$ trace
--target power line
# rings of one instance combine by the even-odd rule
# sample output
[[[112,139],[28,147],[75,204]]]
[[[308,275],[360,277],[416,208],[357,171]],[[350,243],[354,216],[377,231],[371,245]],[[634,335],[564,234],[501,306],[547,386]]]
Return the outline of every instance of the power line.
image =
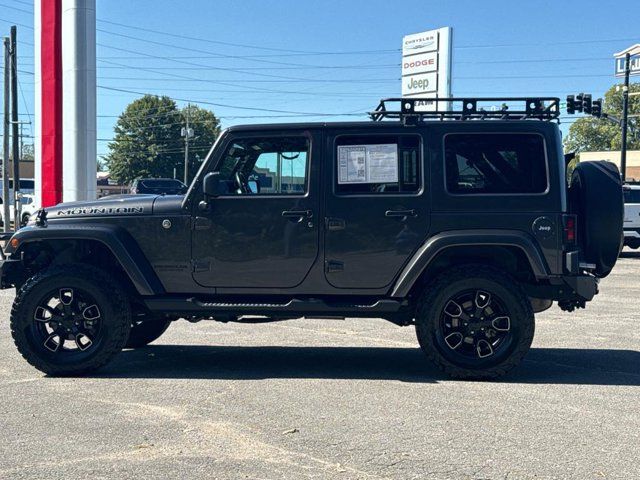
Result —
[[[176,101],[216,106],[220,107],[254,111],[260,111],[274,113],[287,113],[298,116],[344,116],[344,114],[328,113],[319,113],[290,111],[286,110],[267,109],[255,107],[248,107],[233,105],[217,103],[205,101],[173,97],[169,97]],[[146,95],[143,92],[97,85],[98,88],[107,90],[116,91],[140,95]]]
[[[220,45],[246,48],[269,51],[291,53],[309,55],[319,55],[335,53],[343,53],[341,52],[324,52],[297,50],[259,46],[255,45],[241,44],[221,41],[172,33],[136,26],[105,20],[98,20],[99,23],[104,23],[141,31],[149,32],[176,38],[203,42]],[[397,51],[397,49],[391,50],[368,50],[357,52],[350,52],[359,54],[366,53],[383,53]]]

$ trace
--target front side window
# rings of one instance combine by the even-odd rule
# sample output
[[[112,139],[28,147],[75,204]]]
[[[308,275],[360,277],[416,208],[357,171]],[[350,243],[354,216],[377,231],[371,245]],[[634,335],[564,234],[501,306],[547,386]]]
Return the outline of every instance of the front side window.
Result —
[[[446,181],[448,192],[456,194],[533,194],[546,192],[547,186],[547,172],[544,139],[538,134],[451,134],[446,136],[444,141]]]
[[[308,181],[310,142],[306,137],[294,137],[270,137],[242,138],[233,140],[227,148],[219,166],[221,182],[225,191],[224,195],[304,195],[308,189]]]
[[[411,194],[419,191],[421,186],[421,172],[420,137],[412,135],[368,135],[364,136],[341,136],[336,140],[335,151],[335,191],[339,194]]]

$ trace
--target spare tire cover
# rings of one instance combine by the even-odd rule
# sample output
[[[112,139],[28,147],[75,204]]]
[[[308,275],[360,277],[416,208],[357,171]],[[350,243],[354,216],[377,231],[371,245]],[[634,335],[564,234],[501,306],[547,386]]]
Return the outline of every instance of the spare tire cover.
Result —
[[[595,274],[599,277],[604,277],[609,274],[616,262],[623,245],[624,202],[620,174],[616,164],[605,161],[580,162],[573,171],[569,193],[569,206],[570,212],[578,216],[578,242],[582,250],[585,261],[596,265]]]

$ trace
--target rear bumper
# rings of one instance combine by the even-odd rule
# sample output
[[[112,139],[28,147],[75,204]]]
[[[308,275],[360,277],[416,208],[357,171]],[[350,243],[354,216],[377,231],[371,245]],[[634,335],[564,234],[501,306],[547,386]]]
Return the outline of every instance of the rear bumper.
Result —
[[[563,295],[569,300],[576,299],[587,301],[591,301],[598,292],[598,278],[592,276],[583,275],[579,276],[569,276],[563,278],[564,283],[570,290]]]
[[[592,275],[582,274],[584,275],[570,275],[558,276],[549,278],[549,284],[541,285],[529,285],[525,286],[525,290],[530,297],[541,299],[557,301],[560,303],[574,303],[583,305],[587,302],[593,299],[598,292],[598,285],[599,279]]]

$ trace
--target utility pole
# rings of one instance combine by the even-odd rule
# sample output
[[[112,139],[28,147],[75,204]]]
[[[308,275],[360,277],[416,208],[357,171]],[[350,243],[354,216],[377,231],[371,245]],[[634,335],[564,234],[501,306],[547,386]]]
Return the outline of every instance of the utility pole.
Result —
[[[626,53],[625,58],[625,73],[623,91],[623,107],[621,126],[622,126],[621,149],[621,175],[623,184],[626,180],[626,164],[627,142],[628,116],[629,80],[631,68],[630,53]]]
[[[3,221],[3,231],[8,232],[10,228],[10,224],[9,220],[10,216],[9,189],[9,159],[10,155],[9,148],[9,140],[10,114],[9,103],[10,91],[9,87],[10,79],[10,47],[9,38],[4,37],[3,41],[4,49],[4,107],[3,130],[3,150],[2,173],[2,203],[3,211],[2,215]]]
[[[11,83],[11,107],[12,139],[13,175],[14,197],[14,229],[17,230],[20,224],[20,172],[19,129],[18,104],[17,50],[17,30],[15,24],[10,31],[10,58],[11,66],[10,71]]]
[[[184,184],[187,185],[189,184],[188,179],[189,152],[189,144],[190,138],[194,136],[194,132],[192,128],[190,128],[190,104],[188,104],[186,108],[187,109],[186,120],[186,127],[183,127],[181,133],[184,138],[185,136],[185,147],[184,170]]]

